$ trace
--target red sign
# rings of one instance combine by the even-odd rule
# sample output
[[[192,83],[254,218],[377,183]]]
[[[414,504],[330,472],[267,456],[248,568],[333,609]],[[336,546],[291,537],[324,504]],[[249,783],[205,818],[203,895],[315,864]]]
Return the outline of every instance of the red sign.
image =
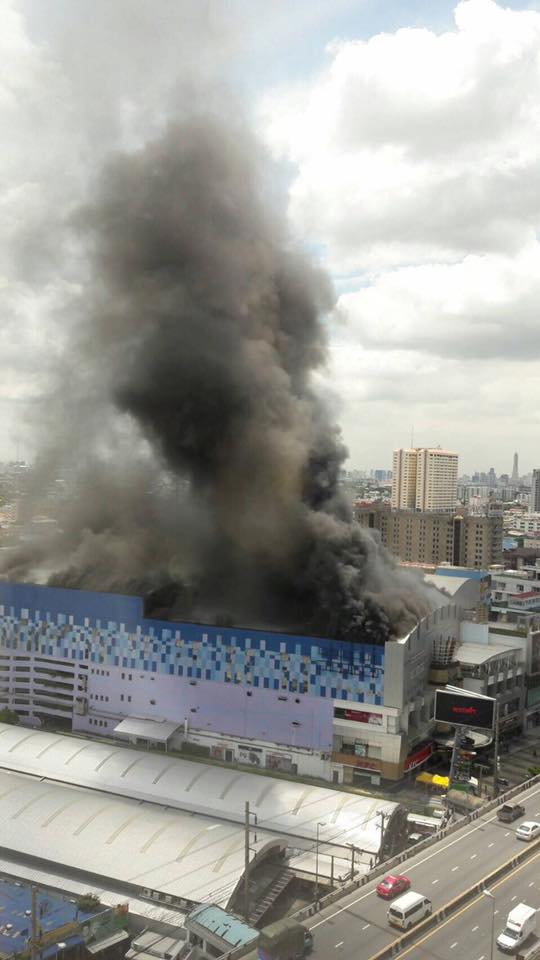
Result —
[[[380,761],[364,758],[360,758],[356,757],[354,765],[362,769],[373,770],[380,771]]]
[[[433,744],[430,743],[414,753],[413,753],[406,758],[404,765],[404,772],[413,769],[429,758],[433,751]]]
[[[378,713],[373,713],[365,711],[357,711],[344,709],[344,718],[349,720],[377,725],[382,725],[383,719],[383,715]]]

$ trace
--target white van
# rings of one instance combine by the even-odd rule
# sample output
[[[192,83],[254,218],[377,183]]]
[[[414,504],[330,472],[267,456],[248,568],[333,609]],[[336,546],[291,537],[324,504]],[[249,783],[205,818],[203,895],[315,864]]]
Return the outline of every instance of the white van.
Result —
[[[407,929],[413,925],[431,914],[432,910],[432,903],[428,898],[421,894],[410,891],[395,900],[388,910],[387,915],[389,923],[402,929]]]
[[[511,953],[516,951],[521,944],[536,930],[536,924],[537,910],[523,903],[520,903],[510,911],[508,915],[505,928],[497,939],[497,945],[502,951]]]

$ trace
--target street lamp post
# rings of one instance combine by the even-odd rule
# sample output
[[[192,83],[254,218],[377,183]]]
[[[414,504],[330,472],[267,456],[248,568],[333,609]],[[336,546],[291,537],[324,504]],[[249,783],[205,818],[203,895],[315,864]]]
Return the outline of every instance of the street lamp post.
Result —
[[[495,898],[493,894],[487,889],[482,891],[484,896],[491,900],[492,913],[491,916],[491,930],[490,949],[490,953],[489,960],[493,960],[494,936],[495,912]]]
[[[318,903],[319,897],[319,827],[325,826],[325,822],[317,822],[316,829],[315,869],[315,903]]]

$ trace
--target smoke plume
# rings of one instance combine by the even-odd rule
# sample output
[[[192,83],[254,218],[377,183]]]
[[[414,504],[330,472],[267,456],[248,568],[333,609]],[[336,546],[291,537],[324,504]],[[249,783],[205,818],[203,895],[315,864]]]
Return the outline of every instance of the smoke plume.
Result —
[[[154,604],[179,616],[286,628],[354,640],[383,640],[404,632],[429,608],[428,598],[414,577],[401,571],[377,541],[354,524],[337,482],[346,453],[340,433],[313,386],[313,376],[326,360],[325,318],[333,304],[328,279],[291,245],[284,222],[272,203],[268,167],[258,147],[242,124],[204,114],[177,124],[137,152],[116,156],[105,168],[92,199],[77,215],[77,228],[88,241],[91,270],[65,359],[79,384],[76,412],[94,411],[86,433],[79,419],[79,447],[93,452],[83,469],[79,461],[71,510],[61,517],[62,535],[42,553],[53,583],[96,589],[156,590]],[[112,404],[132,441],[97,456],[95,439],[107,435],[107,402]],[[19,555],[11,571],[21,576],[27,561]]]

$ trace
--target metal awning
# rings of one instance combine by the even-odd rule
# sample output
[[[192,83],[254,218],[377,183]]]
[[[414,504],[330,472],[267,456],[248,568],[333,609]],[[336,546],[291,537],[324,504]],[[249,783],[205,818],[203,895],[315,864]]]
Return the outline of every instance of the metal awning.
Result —
[[[162,743],[166,743],[175,731],[183,725],[175,722],[138,719],[130,717],[120,722],[114,729],[115,735],[133,737],[144,740]]]
[[[129,933],[124,930],[118,930],[107,937],[99,940],[98,942],[86,944],[86,949],[92,954],[97,954],[104,950],[108,949],[117,944],[129,939]]]

